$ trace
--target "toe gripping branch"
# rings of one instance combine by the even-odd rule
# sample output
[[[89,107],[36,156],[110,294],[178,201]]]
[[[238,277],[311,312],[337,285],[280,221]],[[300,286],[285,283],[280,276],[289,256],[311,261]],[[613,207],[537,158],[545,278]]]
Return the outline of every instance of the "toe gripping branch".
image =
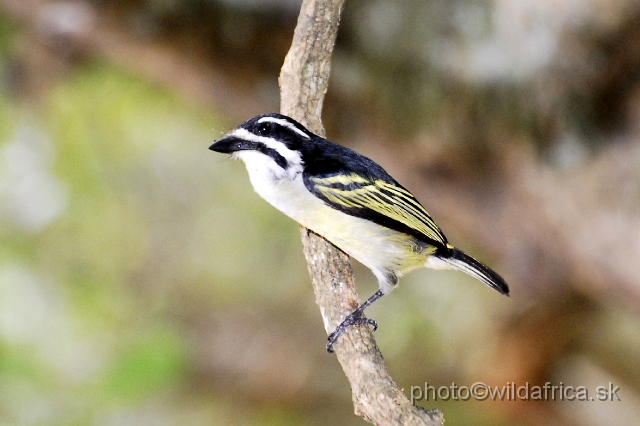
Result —
[[[367,324],[373,326],[374,333],[379,326],[375,320],[364,317],[363,313],[366,308],[378,299],[383,296],[382,290],[379,290],[375,293],[360,306],[345,318],[341,324],[328,336],[328,340],[326,348],[329,353],[333,353],[333,346],[342,333],[351,325],[360,324]]]

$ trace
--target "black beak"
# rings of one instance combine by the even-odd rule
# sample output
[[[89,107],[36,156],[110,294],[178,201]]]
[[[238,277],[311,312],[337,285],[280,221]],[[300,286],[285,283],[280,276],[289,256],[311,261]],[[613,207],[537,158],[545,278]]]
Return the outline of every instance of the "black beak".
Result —
[[[244,140],[231,135],[229,135],[218,140],[212,144],[209,148],[210,150],[221,153],[230,154],[237,151],[246,150],[252,150],[256,149],[256,143]]]

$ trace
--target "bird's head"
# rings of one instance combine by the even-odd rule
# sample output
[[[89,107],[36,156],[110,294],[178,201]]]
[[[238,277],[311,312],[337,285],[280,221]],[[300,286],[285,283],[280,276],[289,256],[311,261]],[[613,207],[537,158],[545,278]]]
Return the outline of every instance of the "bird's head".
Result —
[[[310,148],[316,136],[295,120],[283,115],[273,113],[256,116],[250,119],[211,145],[208,149],[221,153],[230,154],[235,158],[243,160],[248,167],[265,168],[271,171],[279,179],[287,177],[292,179],[303,170],[303,151]]]

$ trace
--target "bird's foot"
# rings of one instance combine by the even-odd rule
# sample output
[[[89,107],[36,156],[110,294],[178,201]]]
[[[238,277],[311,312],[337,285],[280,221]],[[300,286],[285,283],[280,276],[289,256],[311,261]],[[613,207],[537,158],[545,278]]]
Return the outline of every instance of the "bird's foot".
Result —
[[[344,321],[337,327],[335,331],[328,336],[328,340],[326,348],[329,353],[333,353],[333,346],[334,344],[347,327],[357,324],[367,324],[373,326],[374,333],[377,329],[378,325],[376,321],[362,316],[362,311],[356,309],[353,313],[346,317]]]

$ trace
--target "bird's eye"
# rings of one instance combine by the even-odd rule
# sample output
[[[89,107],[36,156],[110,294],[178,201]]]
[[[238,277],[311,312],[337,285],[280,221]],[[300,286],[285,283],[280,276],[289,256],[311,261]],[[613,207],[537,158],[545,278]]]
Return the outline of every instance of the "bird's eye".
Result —
[[[260,124],[257,130],[258,134],[265,136],[269,135],[272,131],[272,127],[271,123],[269,123],[265,122]]]

